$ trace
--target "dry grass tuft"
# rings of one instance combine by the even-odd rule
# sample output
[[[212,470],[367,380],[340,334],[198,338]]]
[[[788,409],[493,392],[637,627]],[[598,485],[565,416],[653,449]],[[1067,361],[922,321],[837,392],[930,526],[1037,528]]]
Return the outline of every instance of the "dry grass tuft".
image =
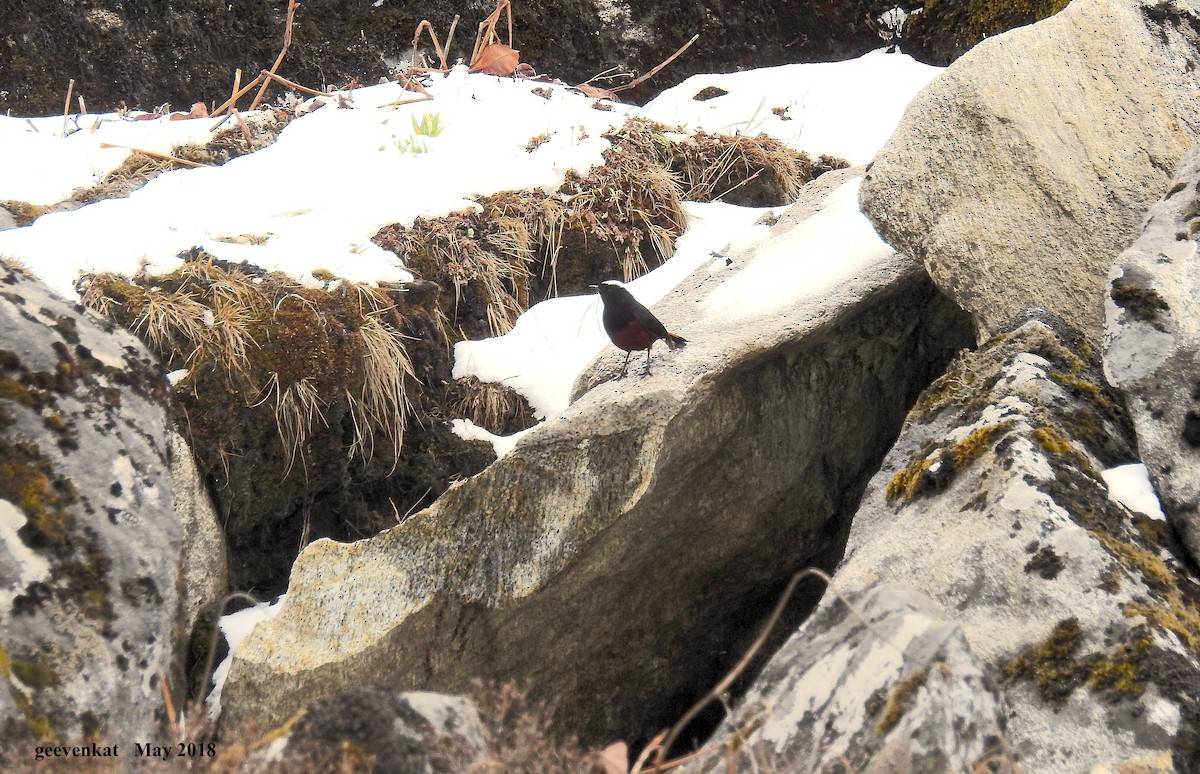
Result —
[[[794,200],[802,186],[825,172],[847,167],[847,162],[827,156],[814,160],[805,153],[797,151],[768,136],[723,135],[698,132],[685,140],[674,144],[674,166],[687,183],[686,199],[698,201],[727,200],[731,202],[759,205],[780,205]]]
[[[573,739],[556,739],[549,719],[553,711],[551,706],[531,699],[528,690],[511,683],[499,685],[476,682],[471,695],[484,725],[488,752],[485,758],[462,769],[467,774],[574,774],[589,771],[585,754]]]
[[[378,436],[383,438],[395,457],[399,456],[410,406],[406,390],[415,377],[399,327],[401,318],[386,290],[353,283],[339,283],[331,290],[313,290],[275,273],[252,276],[235,267],[218,262],[202,251],[193,248],[181,269],[165,277],[129,279],[106,273],[89,280],[82,302],[131,329],[163,360],[168,369],[188,369],[189,375],[176,385],[176,392],[187,391],[211,401],[238,400],[245,410],[269,405],[286,458],[285,477],[318,422],[327,424],[327,412],[334,396],[344,400],[353,424],[350,454],[370,459]],[[218,402],[211,410],[228,418],[231,408]]]
[[[508,386],[493,382],[483,382],[472,376],[457,381],[455,385],[456,400],[452,405],[453,415],[465,417],[478,426],[498,435],[506,435],[532,426],[536,422],[532,411],[524,397]]]
[[[99,183],[89,188],[78,188],[67,199],[85,204],[92,203],[108,199],[126,197],[162,172],[178,168],[180,166],[169,160],[155,157],[135,150],[119,167],[111,172]]]
[[[435,281],[445,293],[451,293],[452,318],[461,321],[467,310],[482,310],[482,321],[488,333],[497,335],[510,331],[518,316],[529,306],[528,283],[534,252],[533,238],[528,226],[521,219],[503,216],[489,218],[478,212],[463,212],[432,220],[418,219],[411,228],[389,227],[376,236],[376,241],[405,258],[406,265],[426,279]]]
[[[673,254],[675,240],[686,227],[684,199],[705,201],[724,196],[738,203],[779,206],[793,199],[801,186],[822,172],[846,166],[845,162],[825,157],[815,161],[770,138],[700,134],[690,138],[675,134],[664,125],[633,117],[605,135],[612,145],[603,153],[604,163],[582,176],[570,173],[558,191],[550,193],[537,189],[503,193],[481,198],[477,210],[456,213],[434,220],[419,219],[410,229],[395,225],[382,229],[374,241],[399,255],[411,271],[453,291],[446,299],[456,335],[467,337],[505,333],[531,302],[563,293],[580,293],[598,277],[618,276],[627,281],[640,276]]]
[[[12,215],[17,227],[23,227],[29,225],[47,211],[45,207],[18,200],[4,200],[0,202],[0,207],[4,208]]]

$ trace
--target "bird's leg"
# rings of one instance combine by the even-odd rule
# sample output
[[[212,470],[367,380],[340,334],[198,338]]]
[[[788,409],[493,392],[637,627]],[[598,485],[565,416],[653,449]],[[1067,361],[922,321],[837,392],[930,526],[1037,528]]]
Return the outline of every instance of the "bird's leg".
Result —
[[[618,379],[622,378],[626,375],[628,364],[630,358],[631,352],[627,350],[625,359],[621,370],[617,377]]]
[[[646,364],[643,376],[647,376],[651,374],[650,367],[650,352],[652,347],[648,347],[646,351],[647,353],[647,357]]]

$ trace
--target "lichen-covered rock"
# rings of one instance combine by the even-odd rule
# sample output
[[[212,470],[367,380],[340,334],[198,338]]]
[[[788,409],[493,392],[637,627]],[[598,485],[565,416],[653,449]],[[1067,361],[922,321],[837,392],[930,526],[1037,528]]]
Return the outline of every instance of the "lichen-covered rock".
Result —
[[[291,730],[282,749],[270,752],[286,766],[302,767],[306,761],[316,763],[326,761],[334,751],[347,750],[352,751],[356,771],[414,774],[455,774],[466,771],[486,754],[487,735],[477,709],[470,699],[426,692],[398,693],[375,685],[352,689],[307,707],[304,716]]]
[[[961,627],[918,590],[886,583],[843,598],[831,594],[770,661],[735,714],[720,727],[715,738],[732,740],[739,730],[753,729],[740,744],[726,744],[684,770],[689,774],[724,770],[731,761],[736,771],[752,771],[755,761],[772,760],[785,771],[803,761],[804,771],[977,771],[1002,746],[1004,719],[996,689],[968,645]]]
[[[1196,602],[1200,587],[1166,524],[1130,512],[1109,498],[1099,469],[1133,459],[1133,437],[1116,392],[1106,386],[1086,341],[1043,313],[1047,322],[1031,320],[962,358],[919,399],[897,443],[869,485],[853,524],[845,557],[833,580],[838,590],[857,599],[866,590],[898,584],[916,588],[933,599],[960,630],[987,677],[1001,691],[1003,724],[991,754],[1030,771],[1089,771],[1094,766],[1167,759],[1180,771],[1200,771],[1200,608]],[[927,710],[913,729],[913,747],[935,735],[939,714]],[[861,755],[878,760],[865,742],[846,751],[850,761]],[[889,646],[867,637],[864,645],[891,659]],[[802,651],[814,641],[801,630],[791,648]],[[822,602],[822,611],[842,611],[841,603],[832,597]],[[801,740],[821,733],[804,725],[793,732]],[[866,713],[859,722],[879,726],[880,716]]]
[[[1191,69],[1200,56],[1200,11],[1194,3],[1165,3],[1148,0],[1074,0],[1062,12],[1047,20],[988,39],[960,58],[913,100],[895,133],[876,159],[862,187],[862,206],[887,242],[923,262],[936,283],[976,318],[982,342],[1023,309],[1039,305],[1073,321],[1096,346],[1101,340],[1106,277],[1111,261],[1136,238],[1145,211],[1168,188],[1170,175],[1200,132],[1200,85]]]
[[[222,696],[226,722],[281,722],[306,703],[355,685],[378,683],[401,690],[464,691],[472,678],[526,682],[536,699],[554,697],[558,732],[578,735],[584,745],[644,740],[669,724],[736,660],[794,569],[814,563],[829,567],[840,553],[849,514],[919,389],[972,335],[964,315],[937,294],[919,267],[881,244],[858,214],[844,236],[873,255],[827,293],[799,293],[760,318],[699,314],[704,301],[756,266],[749,256],[736,252],[727,271],[699,272],[655,309],[666,322],[694,320],[679,330],[692,342],[655,367],[653,376],[612,380],[620,355],[607,353],[579,384],[598,382],[561,416],[529,431],[513,450],[479,474],[449,489],[433,506],[373,538],[346,545],[324,540],[309,545],[294,564],[286,599],[275,619],[257,625],[236,652]],[[836,197],[854,208],[857,172],[830,172],[811,184],[771,233],[784,238]]]
[[[109,744],[152,738],[163,702],[159,678],[170,670],[177,625],[180,525],[173,511],[165,401],[166,383],[160,367],[132,335],[52,296],[44,286],[12,265],[0,264],[0,551],[0,710],[4,738],[77,739],[95,735]]]
[[[1104,361],[1110,380],[1124,392],[1137,431],[1138,447],[1170,519],[1194,558],[1200,559],[1200,257],[1197,253],[1200,225],[1200,148],[1189,155],[1164,199],[1151,210],[1140,238],[1117,259],[1111,273],[1106,302],[1108,343]]]

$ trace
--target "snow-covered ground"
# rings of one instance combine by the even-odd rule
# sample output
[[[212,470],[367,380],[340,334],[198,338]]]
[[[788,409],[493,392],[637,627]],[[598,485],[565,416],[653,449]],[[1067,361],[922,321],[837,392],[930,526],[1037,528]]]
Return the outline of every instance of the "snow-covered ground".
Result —
[[[0,255],[18,259],[62,295],[73,298],[79,276],[102,272],[166,274],[180,266],[179,254],[196,245],[219,258],[282,272],[310,285],[321,284],[311,273],[321,269],[353,281],[392,281],[410,278],[400,260],[370,240],[382,226],[474,208],[473,197],[532,187],[556,191],[569,171],[582,173],[602,162],[605,132],[638,114],[687,131],[763,133],[816,156],[826,152],[860,164],[871,159],[889,136],[909,100],[941,71],[900,54],[876,52],[847,62],[782,66],[728,75],[697,75],[641,107],[614,104],[611,111],[563,86],[456,71],[429,79],[432,100],[412,102],[417,95],[392,83],[356,89],[320,108],[291,121],[274,145],[216,167],[165,172],[127,198],[99,202],[74,211],[47,214],[28,227],[0,233]],[[75,188],[93,185],[122,163],[135,148],[167,153],[178,143],[208,141],[216,119],[140,120],[110,114],[29,119],[0,117],[0,167],[13,172],[0,177],[0,199],[49,204],[66,198]],[[547,300],[528,311],[506,337],[457,345],[455,374],[508,384],[526,396],[540,418],[562,411],[574,376],[606,345],[595,296]],[[668,263],[630,285],[635,297],[651,305],[728,243],[761,237],[760,211],[719,204],[688,204],[688,229]],[[807,238],[790,247],[826,256],[858,209],[851,203],[806,229]],[[773,286],[773,298],[828,282],[816,257],[805,263],[815,275],[793,274],[787,286]],[[708,303],[708,311],[732,314],[749,308],[743,288],[729,288]],[[417,125],[436,115],[437,136],[418,133]],[[777,266],[749,271],[742,284],[776,273]],[[709,86],[727,92],[709,100],[692,99]],[[542,135],[549,139],[529,152],[530,139]]]

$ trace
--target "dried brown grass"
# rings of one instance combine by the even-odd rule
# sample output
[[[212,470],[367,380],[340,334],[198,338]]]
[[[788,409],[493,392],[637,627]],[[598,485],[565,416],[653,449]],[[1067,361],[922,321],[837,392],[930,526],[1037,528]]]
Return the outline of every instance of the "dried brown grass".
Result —
[[[415,376],[399,327],[400,316],[389,296],[377,287],[341,282],[333,290],[317,291],[275,274],[252,277],[235,267],[219,264],[200,250],[189,251],[182,268],[166,277],[125,278],[108,273],[92,278],[83,293],[83,303],[127,326],[173,369],[186,368],[191,372],[175,389],[221,389],[242,397],[245,406],[271,405],[289,472],[316,422],[327,422],[325,414],[335,387],[342,390],[354,425],[350,453],[369,459],[380,436],[398,458],[411,405],[406,394]],[[335,332],[346,337],[350,345],[322,356]],[[325,348],[315,352],[290,351],[281,339],[300,351],[307,345]],[[263,345],[272,342],[269,358]]]

